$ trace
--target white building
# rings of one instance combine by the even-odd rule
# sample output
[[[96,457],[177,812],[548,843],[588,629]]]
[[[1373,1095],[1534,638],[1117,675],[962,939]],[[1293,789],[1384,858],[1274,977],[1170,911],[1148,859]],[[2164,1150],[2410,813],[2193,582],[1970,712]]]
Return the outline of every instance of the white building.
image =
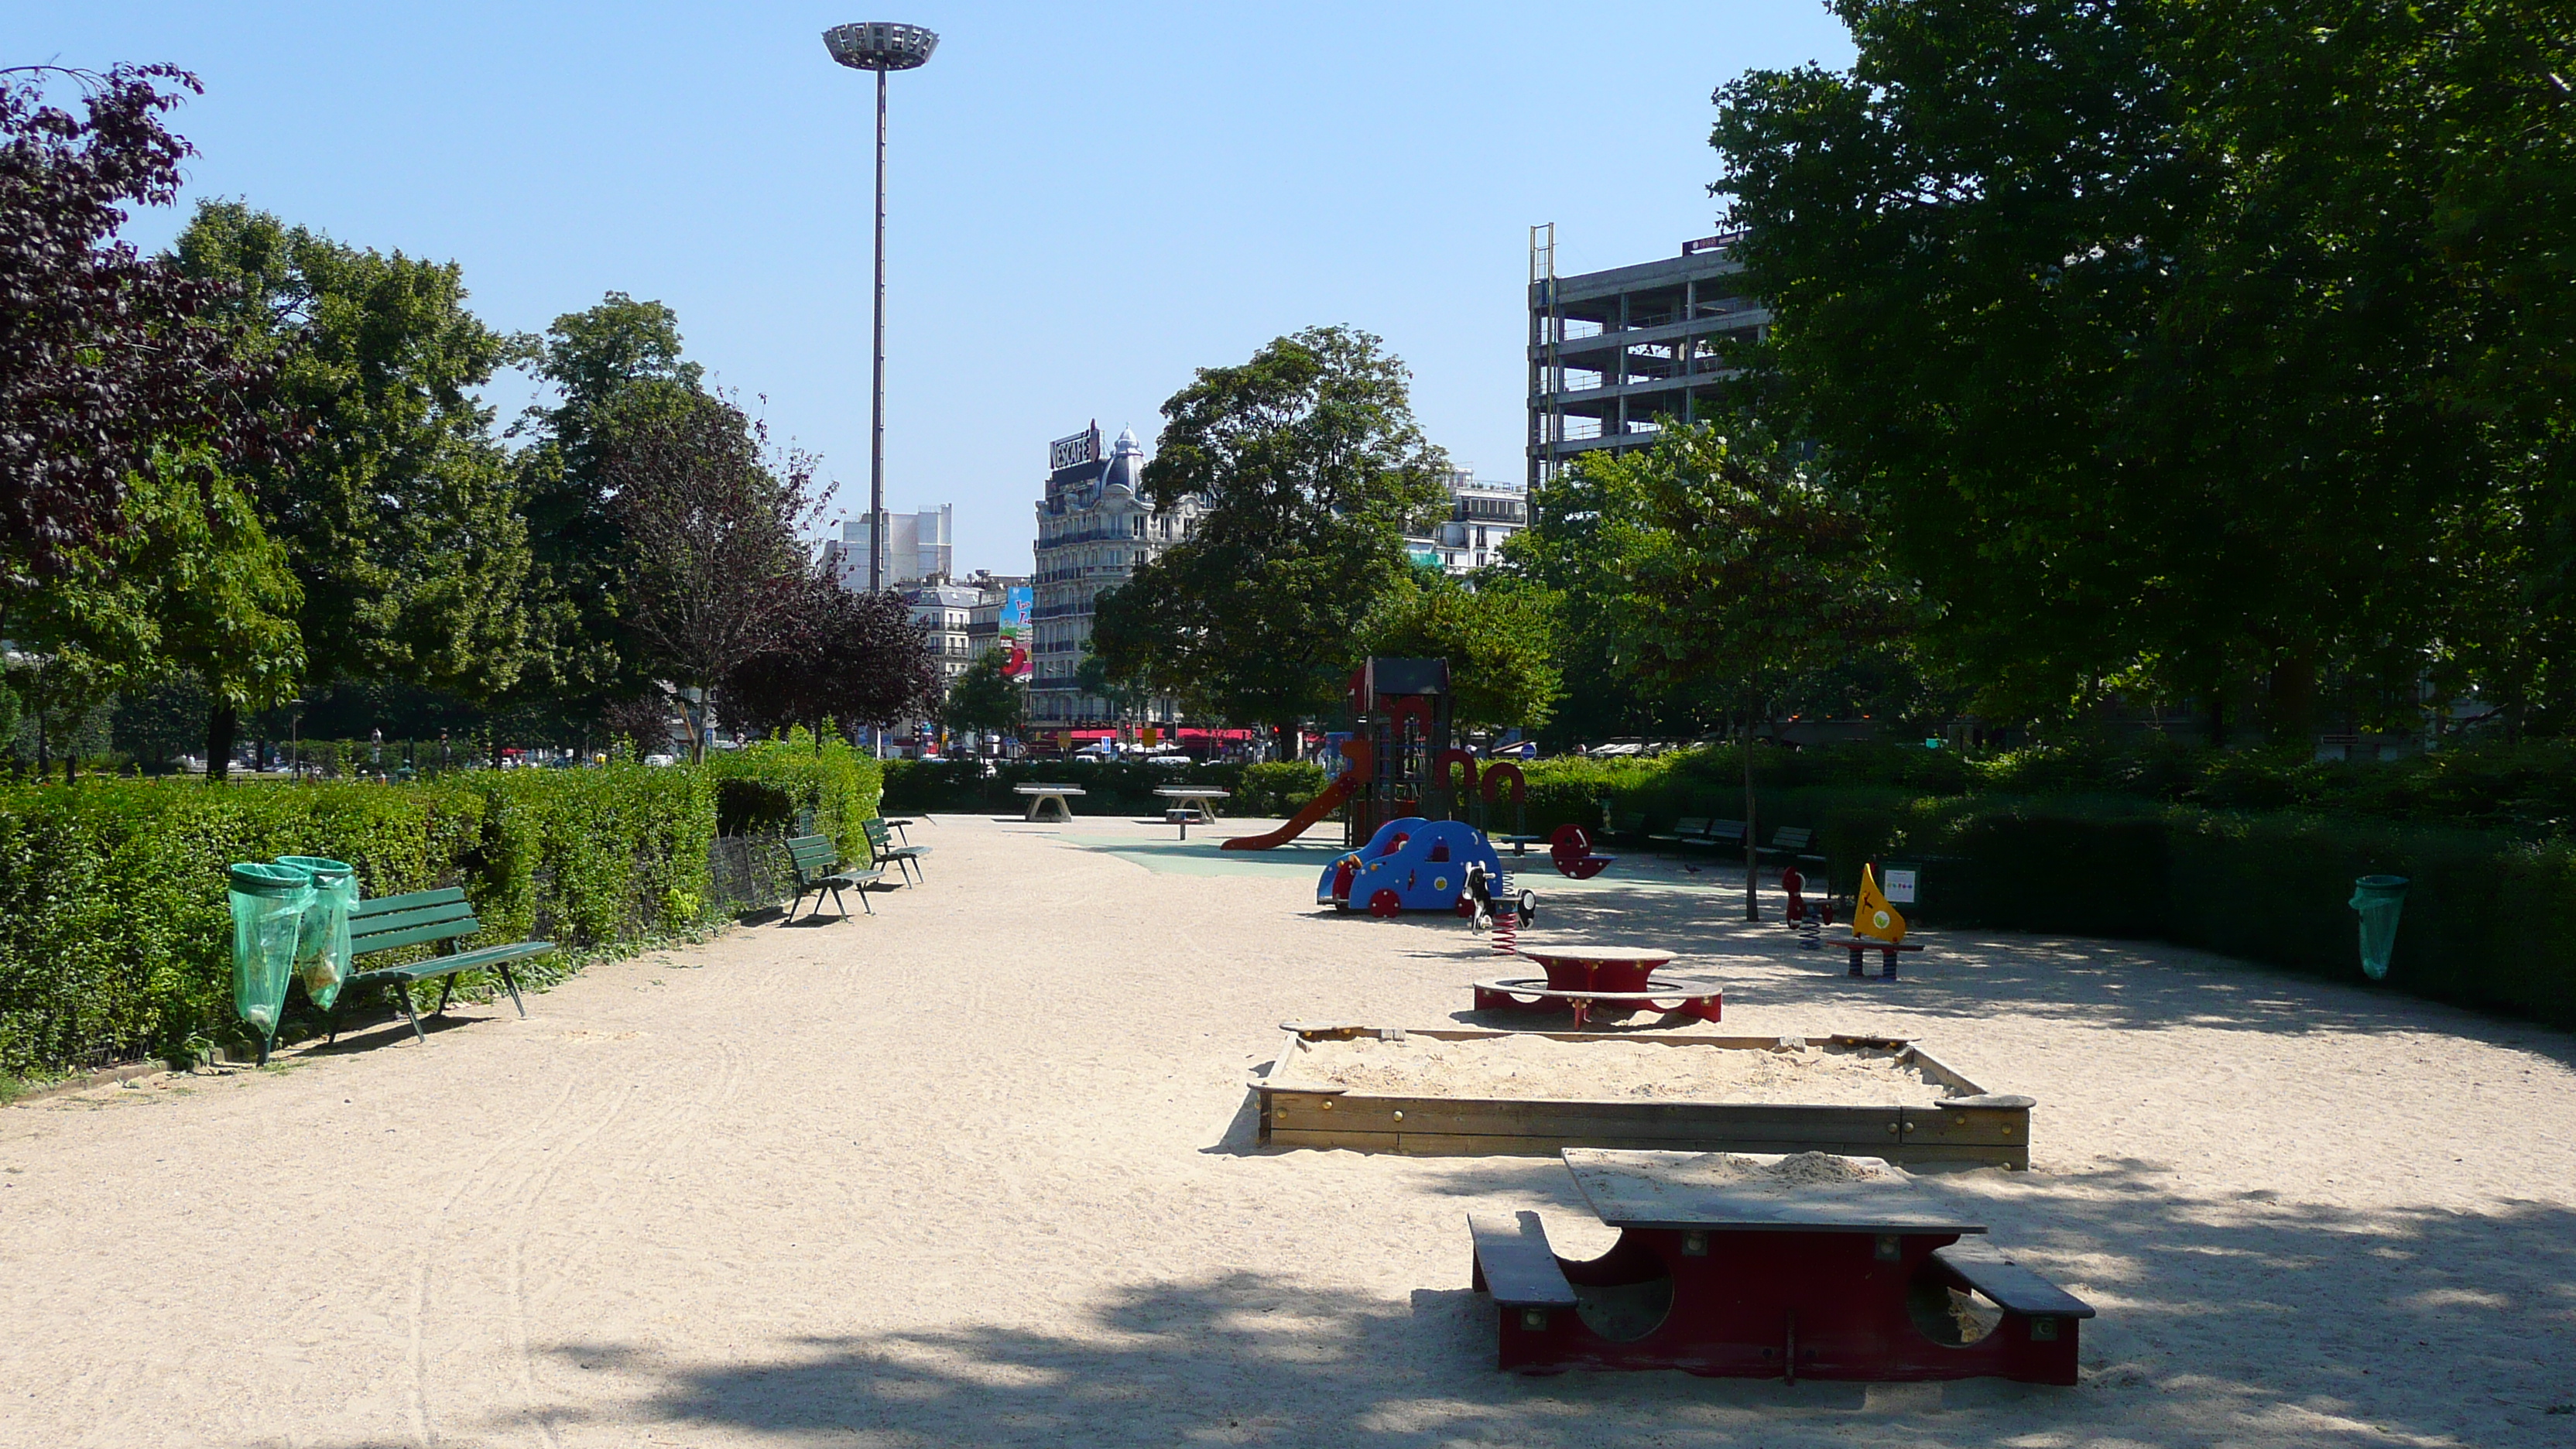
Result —
[[[1451,502],[1448,518],[1433,525],[1426,534],[1407,537],[1408,554],[1418,563],[1439,565],[1451,574],[1465,574],[1499,561],[1502,540],[1528,526],[1527,494],[1513,485],[1480,482],[1469,468],[1451,468],[1444,480]]]
[[[1035,729],[1098,727],[1114,724],[1107,702],[1082,693],[1074,679],[1092,632],[1096,596],[1124,584],[1136,568],[1189,536],[1201,511],[1193,500],[1169,511],[1157,511],[1142,487],[1143,453],[1131,430],[1120,433],[1110,457],[1102,457],[1096,422],[1086,431],[1050,444],[1050,469],[1044,497],[1037,503],[1030,714]],[[1150,720],[1178,724],[1177,702],[1158,698],[1147,707]]]
[[[919,581],[948,578],[953,566],[953,506],[945,504],[911,513],[887,512],[887,547],[883,569],[883,585],[891,589]],[[842,521],[842,539],[825,543],[826,558],[838,583],[856,592],[869,588],[871,528],[866,514],[856,519]]]

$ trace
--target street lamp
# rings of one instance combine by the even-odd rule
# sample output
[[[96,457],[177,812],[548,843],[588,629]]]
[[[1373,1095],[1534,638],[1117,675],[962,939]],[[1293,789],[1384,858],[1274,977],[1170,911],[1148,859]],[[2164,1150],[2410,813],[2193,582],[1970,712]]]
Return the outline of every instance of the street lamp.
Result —
[[[825,32],[823,39],[834,60],[847,67],[876,72],[877,86],[875,257],[874,306],[869,590],[882,589],[886,542],[883,469],[884,420],[885,200],[887,72],[917,68],[926,63],[938,44],[938,35],[925,28],[901,23],[869,22],[837,26]]]

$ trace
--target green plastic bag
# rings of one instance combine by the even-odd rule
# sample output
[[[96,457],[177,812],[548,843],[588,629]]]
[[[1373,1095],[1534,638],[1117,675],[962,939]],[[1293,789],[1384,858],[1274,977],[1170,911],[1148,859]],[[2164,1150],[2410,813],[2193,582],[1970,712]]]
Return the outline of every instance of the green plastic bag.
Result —
[[[274,1039],[300,941],[304,911],[314,894],[310,872],[301,867],[269,863],[235,863],[229,867],[229,896],[233,920],[234,987],[236,1014],[261,1036],[263,1049]]]
[[[320,857],[280,856],[276,863],[309,871],[315,896],[303,913],[294,970],[316,1007],[328,1011],[333,1005],[351,967],[349,914],[360,896],[353,867],[343,862]]]
[[[2402,908],[2410,882],[2405,876],[2371,875],[2357,878],[2355,892],[2348,904],[2359,913],[2359,945],[2362,968],[2370,980],[2383,980],[2388,973]]]

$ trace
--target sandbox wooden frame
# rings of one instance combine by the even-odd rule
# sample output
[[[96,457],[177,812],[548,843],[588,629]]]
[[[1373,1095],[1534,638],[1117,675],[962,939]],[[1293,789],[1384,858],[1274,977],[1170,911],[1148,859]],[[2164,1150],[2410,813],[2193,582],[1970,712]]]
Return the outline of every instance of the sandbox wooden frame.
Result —
[[[1994,1095],[1908,1039],[1851,1035],[1809,1037],[1577,1032],[1510,1032],[1461,1028],[1404,1028],[1287,1024],[1279,1055],[1249,1084],[1259,1097],[1259,1141],[1268,1146],[1346,1149],[1428,1156],[1518,1155],[1553,1156],[1566,1147],[1787,1153],[1813,1151],[1878,1158],[1899,1165],[1958,1163],[2024,1169],[2029,1166],[2030,1096]],[[1411,1097],[1365,1093],[1322,1082],[1300,1082],[1286,1074],[1299,1042],[1400,1036],[1456,1041],[1535,1035],[1576,1044],[1643,1041],[1714,1050],[1773,1050],[1783,1045],[1887,1049],[1958,1094],[1934,1106],[1857,1106],[1732,1102]]]

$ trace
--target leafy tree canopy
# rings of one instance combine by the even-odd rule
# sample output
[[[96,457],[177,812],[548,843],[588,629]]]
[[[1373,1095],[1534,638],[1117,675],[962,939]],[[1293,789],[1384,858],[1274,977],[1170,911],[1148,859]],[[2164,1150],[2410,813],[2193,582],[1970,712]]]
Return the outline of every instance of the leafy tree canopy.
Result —
[[[1097,602],[1094,643],[1114,677],[1139,677],[1222,717],[1288,726],[1334,707],[1343,681],[1365,649],[1367,616],[1407,569],[1402,536],[1441,502],[1444,455],[1425,440],[1411,413],[1405,368],[1368,333],[1326,326],[1279,338],[1239,366],[1206,369],[1164,404],[1165,427],[1143,481],[1159,507],[1195,497],[1204,509],[1193,533]]]
[[[1022,684],[1004,674],[1009,658],[1009,650],[995,647],[982,653],[951,683],[941,710],[941,721],[950,731],[972,736],[987,732],[1013,736],[1024,728],[1026,719],[1026,692]]]
[[[10,603],[62,574],[74,555],[128,529],[125,505],[129,481],[175,458],[209,467],[251,459],[278,441],[258,423],[269,368],[236,352],[227,333],[200,320],[221,291],[115,239],[129,204],[166,205],[173,201],[190,144],[163,128],[161,116],[201,86],[175,66],[118,67],[103,75],[39,66],[0,70],[0,479],[0,633]],[[85,93],[79,116],[48,101],[47,83],[71,82]],[[171,454],[160,446],[182,438],[203,445]]]
[[[350,247],[232,201],[205,202],[174,247],[178,268],[229,293],[220,308],[243,351],[279,361],[278,406],[301,425],[308,442],[299,456],[250,471],[270,536],[283,547],[301,586],[299,621],[315,681],[398,679],[487,704],[507,691],[525,664],[527,625],[522,597],[530,550],[516,482],[476,392],[512,354],[510,342],[470,314],[458,267]]]
[[[2437,4],[2140,0],[2008,7],[1957,0],[1836,0],[1859,48],[1852,70],[1755,71],[1720,89],[1715,134],[1749,281],[1778,319],[1762,359],[1839,478],[1872,502],[1885,546],[1935,605],[1926,642],[1998,712],[2061,715],[2110,690],[2217,701],[2260,689],[2284,734],[2311,728],[2323,675],[2356,699],[2411,698],[2426,670],[2526,701],[2565,678],[2556,605],[2570,547],[2551,500],[2568,496],[2569,314],[2567,229],[2576,173],[2566,80],[2576,31],[2544,8],[2503,0]]]
[[[513,428],[532,439],[518,461],[532,545],[531,598],[539,654],[526,691],[579,710],[631,697],[648,683],[622,610],[624,584],[619,563],[628,548],[605,467],[616,429],[658,409],[686,410],[702,395],[702,369],[684,360],[675,312],[663,304],[612,291],[595,307],[557,317],[542,338],[528,343],[534,369],[558,391],[554,407],[533,408]]]
[[[1381,611],[1371,624],[1370,654],[1404,657],[1439,657],[1450,663],[1453,720],[1468,728],[1536,728],[1548,723],[1565,686],[1556,655],[1556,624],[1561,600],[1551,591],[1493,571],[1466,582],[1441,572],[1417,568],[1381,603]]]

